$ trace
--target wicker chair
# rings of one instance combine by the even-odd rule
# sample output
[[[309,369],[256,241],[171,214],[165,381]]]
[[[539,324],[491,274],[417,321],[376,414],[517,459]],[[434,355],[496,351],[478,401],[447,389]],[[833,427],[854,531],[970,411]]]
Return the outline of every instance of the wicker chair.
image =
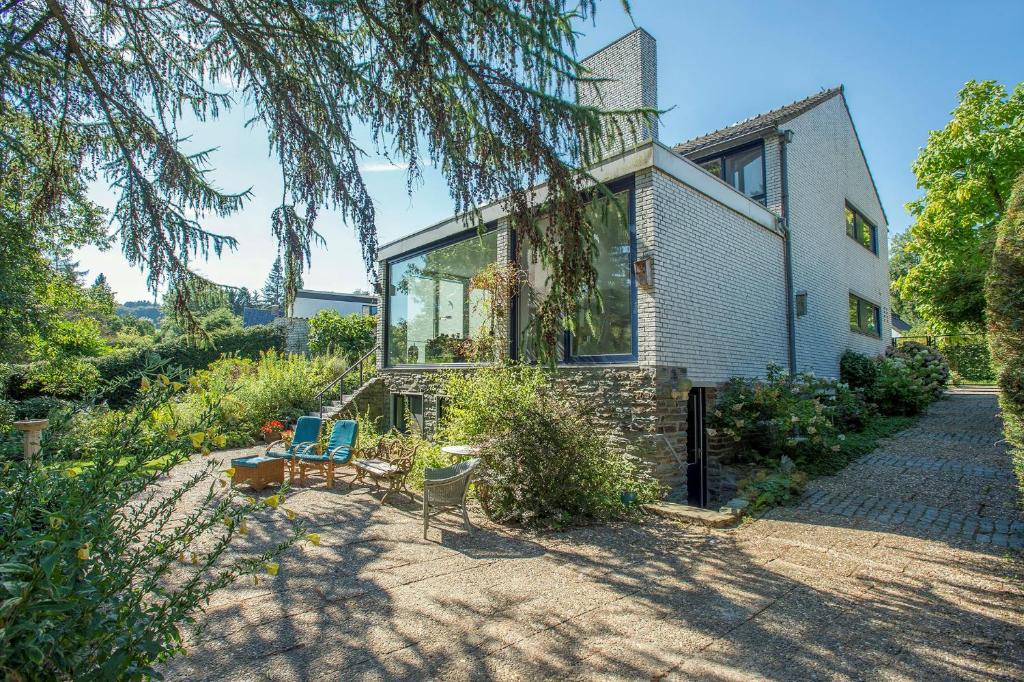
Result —
[[[423,523],[424,539],[427,538],[430,517],[448,509],[461,508],[464,523],[467,531],[472,533],[472,526],[469,520],[466,507],[466,498],[469,483],[476,467],[481,463],[478,457],[443,468],[425,468],[424,473],[423,500]],[[437,510],[431,513],[431,508]]]

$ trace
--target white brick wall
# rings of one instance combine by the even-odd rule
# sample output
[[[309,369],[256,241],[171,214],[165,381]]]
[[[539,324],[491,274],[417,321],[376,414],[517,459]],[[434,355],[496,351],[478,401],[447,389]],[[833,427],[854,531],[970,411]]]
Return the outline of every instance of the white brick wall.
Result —
[[[824,376],[837,376],[839,358],[847,348],[872,355],[884,351],[890,335],[887,227],[847,110],[841,95],[832,98],[780,127],[794,131],[793,140],[788,146],[790,225],[793,237],[794,290],[808,293],[807,314],[796,319],[797,369],[808,369]],[[880,340],[850,330],[848,318],[848,296],[851,291],[882,307],[883,328]],[[848,237],[845,231],[844,205],[847,199],[878,226],[879,255],[875,255]]]
[[[641,363],[685,367],[690,379],[699,384],[716,384],[736,375],[761,376],[769,362],[787,365],[785,287],[783,268],[783,241],[781,236],[698,192],[659,170],[653,171],[653,230],[643,225],[640,191],[637,203],[637,237],[653,232],[655,248],[655,354],[644,341],[646,309],[641,304]]]
[[[641,108],[657,109],[657,74],[656,41],[648,32],[638,28],[588,57],[582,60],[589,77],[608,79],[595,83],[580,83],[577,89],[577,99],[580,103],[606,110],[627,110]],[[641,142],[652,139],[657,140],[657,122],[652,116],[649,121],[641,125],[631,125],[627,118],[620,121],[623,137],[622,141],[609,144],[603,155],[609,156],[631,148]]]

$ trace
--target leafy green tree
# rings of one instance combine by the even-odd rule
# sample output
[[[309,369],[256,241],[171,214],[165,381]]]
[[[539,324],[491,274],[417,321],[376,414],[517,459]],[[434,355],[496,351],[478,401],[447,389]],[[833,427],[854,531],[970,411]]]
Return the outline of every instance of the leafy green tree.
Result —
[[[1010,94],[996,81],[969,81],[959,93],[959,103],[952,113],[952,119],[942,130],[932,131],[913,168],[922,197],[906,205],[914,218],[906,250],[918,258],[897,281],[896,286],[902,300],[912,301],[916,311],[935,328],[983,327],[985,318],[984,281],[991,262],[996,226],[1005,214],[1013,182],[1024,167],[1024,83],[1018,84]]]
[[[310,352],[318,354],[329,353],[340,353],[352,362],[372,348],[376,341],[376,316],[356,314],[342,315],[336,310],[325,309],[317,312],[309,321],[309,334],[308,343]]]
[[[904,297],[899,284],[908,273],[910,269],[920,263],[920,255],[909,248],[912,238],[909,230],[892,236],[889,248],[889,273],[891,286],[890,301],[892,311],[911,325],[916,325],[920,320],[920,316],[917,312],[914,301]]]
[[[0,114],[0,203],[0,359],[19,363],[46,336],[54,325],[62,323],[75,306],[86,303],[71,258],[74,249],[90,244],[105,247],[108,241],[103,223],[103,211],[87,199],[84,178],[77,173],[77,138],[67,134],[63,153],[55,153],[47,147],[54,131],[33,125],[28,117],[5,112]]]
[[[595,243],[584,215],[585,197],[577,190],[594,179],[585,171],[611,141],[645,124],[654,111],[603,112],[574,102],[575,89],[594,83],[575,56],[575,23],[593,18],[596,0],[475,0],[471,2],[430,2],[402,0],[260,0],[127,3],[111,0],[23,0],[3,5],[0,110],[16,112],[40,129],[73,131],[81,143],[69,148],[69,135],[54,134],[44,141],[47,153],[76,160],[71,169],[77,177],[97,172],[119,192],[112,217],[128,262],[146,268],[152,291],[172,284],[176,314],[194,322],[188,301],[210,283],[191,268],[195,259],[236,247],[236,239],[208,231],[201,222],[206,215],[226,216],[237,212],[251,196],[249,190],[225,191],[212,184],[210,150],[189,153],[178,125],[184,113],[203,122],[244,100],[253,122],[264,127],[283,179],[282,199],[270,216],[271,230],[281,246],[287,299],[293,297],[313,243],[321,241],[315,222],[322,209],[333,209],[357,232],[368,272],[375,266],[377,243],[374,208],[359,168],[366,147],[385,150],[390,160],[408,167],[411,188],[426,164],[437,168],[447,180],[456,212],[479,224],[474,207],[504,196],[520,242],[534,251],[551,273],[540,327],[551,349],[595,281]],[[530,188],[542,181],[548,186],[543,208],[550,222],[542,231]],[[59,184],[45,183],[30,199],[64,196]],[[16,135],[3,139],[15,156],[24,152]]]

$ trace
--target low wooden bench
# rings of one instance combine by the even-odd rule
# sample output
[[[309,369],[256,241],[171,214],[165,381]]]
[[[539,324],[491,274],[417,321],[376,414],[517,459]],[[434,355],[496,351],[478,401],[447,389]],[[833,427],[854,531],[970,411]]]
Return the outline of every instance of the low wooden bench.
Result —
[[[410,447],[397,438],[384,438],[375,447],[366,451],[371,457],[356,459],[353,463],[356,473],[353,485],[368,477],[372,480],[376,488],[380,490],[382,482],[387,486],[387,490],[381,500],[382,504],[391,492],[401,492],[412,500],[413,496],[407,485],[407,479],[412,467],[418,445]]]

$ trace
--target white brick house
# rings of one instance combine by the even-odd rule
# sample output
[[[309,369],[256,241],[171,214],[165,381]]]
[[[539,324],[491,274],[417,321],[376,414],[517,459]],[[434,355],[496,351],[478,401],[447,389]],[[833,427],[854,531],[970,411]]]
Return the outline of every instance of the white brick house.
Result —
[[[760,376],[768,363],[835,377],[841,353],[850,348],[867,353],[882,353],[889,338],[887,223],[840,86],[671,148],[658,142],[654,124],[609,153],[592,172],[616,191],[628,208],[628,226],[606,224],[597,231],[603,250],[597,266],[605,304],[597,325],[565,338],[559,372],[566,386],[597,400],[611,436],[645,444],[660,476],[671,484],[688,480],[694,501],[727,494],[718,463],[703,439],[703,413],[716,388],[732,376]],[[468,280],[488,262],[516,259],[529,278],[516,302],[509,355],[530,360],[528,325],[532,294],[543,289],[543,276],[524,254],[515,254],[501,201],[481,208],[488,229],[482,235],[454,216],[380,248],[381,303],[378,364],[387,402],[380,411],[395,424],[408,409],[429,433],[442,405],[432,378],[438,369],[468,366],[462,348],[483,327],[476,304],[483,292],[473,290]],[[595,92],[578,92],[581,100],[617,107],[657,106],[655,42],[639,28],[584,61],[595,74],[609,79]],[[653,272],[652,281],[637,281],[636,272],[645,265]]]

